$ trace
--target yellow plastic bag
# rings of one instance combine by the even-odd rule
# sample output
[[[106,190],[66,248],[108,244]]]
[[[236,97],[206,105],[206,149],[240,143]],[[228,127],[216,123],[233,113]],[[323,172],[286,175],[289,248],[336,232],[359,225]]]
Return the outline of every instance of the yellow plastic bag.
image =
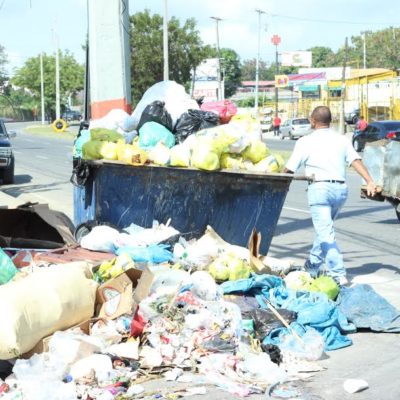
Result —
[[[216,259],[209,267],[209,273],[213,276],[215,280],[220,281],[224,281],[229,280],[233,281],[241,279],[247,279],[250,275],[251,269],[247,262],[233,255],[225,253]]]
[[[245,169],[245,167],[243,163],[243,159],[240,155],[226,153],[221,155],[220,162],[221,168],[238,170],[241,169]]]
[[[262,160],[255,164],[252,169],[253,171],[270,173],[279,172],[279,166],[274,156],[270,155]]]
[[[143,165],[147,162],[148,157],[147,153],[134,144],[132,145],[119,142],[117,145],[117,156],[119,160],[126,163],[130,165]]]
[[[149,157],[150,161],[157,165],[164,166],[165,166],[169,165],[170,159],[170,149],[165,145],[161,142],[160,142],[156,144],[156,146],[150,151],[149,152]]]
[[[109,142],[102,142],[101,141],[102,145],[100,148],[100,154],[102,159],[111,160],[116,160],[118,159],[117,154],[117,143]]]
[[[188,147],[184,145],[180,144],[175,146],[170,149],[170,164],[171,166],[180,167],[188,167],[190,164],[190,151]]]
[[[231,135],[227,129],[222,125],[216,127],[199,131],[196,135],[196,143],[194,147],[205,146],[210,147],[211,151],[215,153],[219,156],[224,153],[229,152],[229,146],[237,141],[237,137]]]
[[[253,163],[257,163],[268,156],[271,153],[265,143],[260,140],[256,140],[251,142],[249,146],[242,152],[242,155],[245,160],[249,160],[253,162]]]
[[[207,146],[201,147],[196,146],[193,151],[191,159],[191,165],[195,167],[200,169],[209,171],[218,170],[220,167],[219,157],[217,153],[213,152],[211,147]]]
[[[95,272],[95,276],[96,280],[100,283],[104,282],[112,278],[114,278],[121,274],[125,271],[130,268],[134,268],[134,262],[131,258],[127,253],[123,253],[109,261],[105,261],[100,265],[99,269]]]

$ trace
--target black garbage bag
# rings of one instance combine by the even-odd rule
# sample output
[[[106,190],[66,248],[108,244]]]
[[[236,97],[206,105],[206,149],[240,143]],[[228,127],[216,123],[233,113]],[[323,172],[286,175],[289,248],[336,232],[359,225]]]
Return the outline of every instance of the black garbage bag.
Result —
[[[263,309],[256,309],[251,312],[252,318],[254,322],[255,332],[258,339],[262,341],[273,329],[279,328],[283,326],[282,322],[274,315],[271,311]],[[297,315],[295,312],[289,310],[283,309],[279,309],[278,312],[289,324],[297,319]]]
[[[262,351],[268,354],[269,354],[270,358],[272,362],[278,365],[282,362],[282,357],[280,349],[278,346],[270,344],[261,344],[261,347]]]
[[[190,109],[179,118],[175,127],[174,134],[175,132],[176,141],[180,143],[184,141],[188,136],[200,130],[208,128],[213,127],[219,124],[219,116],[213,112],[191,109]]]
[[[138,124],[137,128],[138,132],[142,126],[147,122],[154,122],[158,123],[162,125],[172,132],[173,128],[173,124],[171,116],[165,107],[165,103],[161,101],[154,101],[145,107],[143,111]]]

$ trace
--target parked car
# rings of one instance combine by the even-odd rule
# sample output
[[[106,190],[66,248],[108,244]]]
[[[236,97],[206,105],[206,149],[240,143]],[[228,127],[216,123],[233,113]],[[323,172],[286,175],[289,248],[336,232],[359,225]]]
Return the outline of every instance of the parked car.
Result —
[[[272,116],[271,116],[265,115],[267,116],[263,116],[260,121],[261,125],[261,128],[264,133],[264,131],[268,131],[268,132],[273,130]]]
[[[360,116],[360,110],[361,109],[358,108],[354,109],[349,112],[345,112],[344,117],[345,122],[349,124],[356,124],[356,123]]]
[[[64,112],[61,117],[64,121],[68,122],[75,121],[80,121],[82,118],[82,114],[77,111],[72,110],[68,110]]]
[[[14,181],[14,170],[15,160],[11,145],[10,138],[16,136],[16,131],[11,131],[7,132],[7,130],[3,120],[0,118],[0,179],[2,179],[3,184],[12,184]]]
[[[375,141],[383,139],[387,139],[400,141],[400,121],[389,121],[379,121],[370,123],[364,131],[355,130],[353,134],[352,141],[354,149],[358,152],[363,151],[366,143]]]
[[[312,132],[311,125],[309,119],[305,118],[292,118],[294,119],[289,119],[284,122],[280,127],[280,135],[279,135],[282,140],[286,137],[292,139],[299,138]]]

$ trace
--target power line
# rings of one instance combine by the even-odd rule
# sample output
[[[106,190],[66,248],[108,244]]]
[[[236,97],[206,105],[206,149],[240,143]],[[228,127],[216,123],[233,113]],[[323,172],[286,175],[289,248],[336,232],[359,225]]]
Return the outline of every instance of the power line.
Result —
[[[325,23],[341,24],[362,25],[395,25],[399,23],[397,22],[398,23],[391,22],[393,23],[387,22],[370,22],[366,21],[360,22],[355,21],[339,20],[314,19],[301,17],[291,16],[279,14],[268,14],[272,17],[276,17],[280,18],[296,20],[308,22]]]

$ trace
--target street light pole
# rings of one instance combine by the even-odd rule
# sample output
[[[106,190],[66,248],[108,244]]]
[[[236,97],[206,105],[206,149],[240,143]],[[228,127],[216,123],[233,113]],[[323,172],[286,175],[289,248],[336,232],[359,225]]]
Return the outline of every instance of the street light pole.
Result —
[[[348,39],[346,36],[345,41],[345,48],[343,65],[342,74],[342,78],[341,99],[340,116],[339,125],[339,129],[341,134],[345,134],[345,130],[344,111],[345,89],[346,85],[345,80],[345,75],[347,63],[348,51]]]
[[[164,65],[164,70],[163,75],[164,81],[170,80],[169,79],[169,62],[168,41],[168,0],[164,0],[164,8],[163,29],[163,43]]]
[[[275,82],[275,115],[278,116],[278,105],[279,101],[278,97],[279,93],[277,86]],[[275,63],[276,75],[279,75],[279,71],[278,56],[278,44],[276,44],[275,47],[276,48],[275,55]]]
[[[278,46],[281,42],[281,38],[277,35],[273,35],[271,39],[271,41],[275,47],[276,48],[275,55],[275,64],[276,76],[279,75],[279,71],[278,54]],[[278,90],[277,81],[275,78],[275,116],[278,116],[278,103],[279,99],[278,98]]]
[[[57,37],[56,56],[56,120],[60,118],[60,77],[59,58],[59,52],[58,39]]]
[[[43,61],[43,54],[41,51],[40,56],[40,66],[41,86],[41,122],[43,126],[45,123],[45,112],[44,93],[44,80]]]
[[[259,9],[254,10],[258,13],[258,38],[256,68],[256,75],[255,96],[255,113],[257,117],[258,115],[259,99],[259,72],[260,52],[260,41],[261,21],[261,14],[265,14],[265,12]]]
[[[216,17],[211,17],[211,19],[215,20],[216,24],[216,41],[217,49],[218,63],[217,67],[218,83],[218,97],[217,95],[218,100],[222,100],[222,93],[221,74],[221,59],[220,55],[219,36],[219,22],[223,19]]]

